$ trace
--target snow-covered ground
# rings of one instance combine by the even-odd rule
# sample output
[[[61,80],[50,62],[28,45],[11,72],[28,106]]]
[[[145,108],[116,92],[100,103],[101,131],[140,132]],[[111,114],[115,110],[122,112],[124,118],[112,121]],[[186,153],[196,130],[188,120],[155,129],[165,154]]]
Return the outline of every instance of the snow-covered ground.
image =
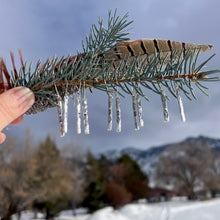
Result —
[[[55,220],[218,220],[220,217],[220,199],[213,200],[200,202],[168,202],[153,204],[129,204],[125,206],[119,210],[115,210],[111,207],[107,207],[100,210],[90,215],[86,214],[81,214],[74,217],[71,211],[62,212],[60,216]],[[30,220],[30,214],[28,217],[23,214],[22,220]]]

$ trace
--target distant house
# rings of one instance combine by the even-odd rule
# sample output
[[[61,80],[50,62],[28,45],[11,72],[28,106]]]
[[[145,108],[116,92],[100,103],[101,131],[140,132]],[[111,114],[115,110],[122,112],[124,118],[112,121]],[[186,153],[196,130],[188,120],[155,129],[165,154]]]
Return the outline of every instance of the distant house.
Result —
[[[173,197],[177,195],[176,192],[165,189],[159,188],[151,188],[149,192],[148,198],[147,198],[149,202],[158,202],[167,201],[171,199]]]

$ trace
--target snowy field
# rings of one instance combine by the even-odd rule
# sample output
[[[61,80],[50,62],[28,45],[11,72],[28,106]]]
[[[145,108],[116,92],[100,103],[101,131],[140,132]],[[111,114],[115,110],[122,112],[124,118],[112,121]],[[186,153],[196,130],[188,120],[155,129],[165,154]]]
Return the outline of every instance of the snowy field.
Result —
[[[201,202],[170,202],[154,204],[130,204],[125,206],[119,210],[115,210],[111,207],[107,207],[98,211],[91,215],[82,214],[75,217],[72,216],[72,212],[69,211],[63,212],[60,215],[56,220],[218,220],[220,215],[220,199],[213,200]],[[31,213],[23,214],[21,220],[28,220],[32,219]],[[13,220],[17,220],[14,217]]]

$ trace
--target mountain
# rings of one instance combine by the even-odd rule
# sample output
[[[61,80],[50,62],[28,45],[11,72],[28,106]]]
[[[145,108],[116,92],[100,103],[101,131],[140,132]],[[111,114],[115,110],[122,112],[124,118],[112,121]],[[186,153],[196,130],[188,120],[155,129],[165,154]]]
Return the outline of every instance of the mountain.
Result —
[[[138,149],[133,147],[128,147],[121,150],[114,150],[106,151],[105,153],[101,153],[103,154],[110,160],[114,161],[122,155],[127,154],[140,165],[141,169],[149,176],[150,182],[152,179],[152,175],[154,171],[154,163],[157,162],[157,161],[159,157],[167,148],[172,147],[181,147],[182,144],[203,142],[204,143],[208,143],[211,147],[217,151],[220,151],[220,139],[216,139],[203,136],[199,136],[197,137],[190,137],[186,139],[183,141],[177,143],[167,144],[155,147],[145,150]]]
[[[192,137],[187,138],[184,142],[183,140],[183,144],[185,142],[191,143],[199,141],[208,143],[211,147],[217,151],[220,151],[220,139],[211,138],[203,136],[200,136],[196,138]]]

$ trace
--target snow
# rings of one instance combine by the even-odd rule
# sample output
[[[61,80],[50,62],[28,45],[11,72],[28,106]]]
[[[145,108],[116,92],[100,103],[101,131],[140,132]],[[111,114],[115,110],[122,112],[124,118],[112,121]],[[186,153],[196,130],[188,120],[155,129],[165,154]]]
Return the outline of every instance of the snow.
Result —
[[[105,208],[104,208],[96,212],[87,219],[85,220],[107,220],[105,219],[112,220],[127,220],[129,219],[118,211],[115,210],[111,207],[107,207]]]
[[[72,211],[65,211],[61,213],[59,217],[56,218],[56,220],[117,220],[178,220],[215,220],[219,219],[220,213],[220,199],[213,199],[215,200],[203,201],[199,202],[177,201],[160,203],[150,204],[129,204],[118,210],[116,210],[111,207],[107,207],[100,210],[92,214],[79,214],[76,216],[72,216]],[[29,213],[29,218],[25,217],[25,214],[23,214],[20,220],[31,219]]]
[[[21,217],[20,220],[29,220],[34,219],[34,212],[30,211],[24,211],[21,213]],[[37,213],[36,217],[38,218],[36,219],[42,219],[44,215],[41,213]],[[13,215],[12,218],[12,220],[16,220],[18,219],[17,215]]]

